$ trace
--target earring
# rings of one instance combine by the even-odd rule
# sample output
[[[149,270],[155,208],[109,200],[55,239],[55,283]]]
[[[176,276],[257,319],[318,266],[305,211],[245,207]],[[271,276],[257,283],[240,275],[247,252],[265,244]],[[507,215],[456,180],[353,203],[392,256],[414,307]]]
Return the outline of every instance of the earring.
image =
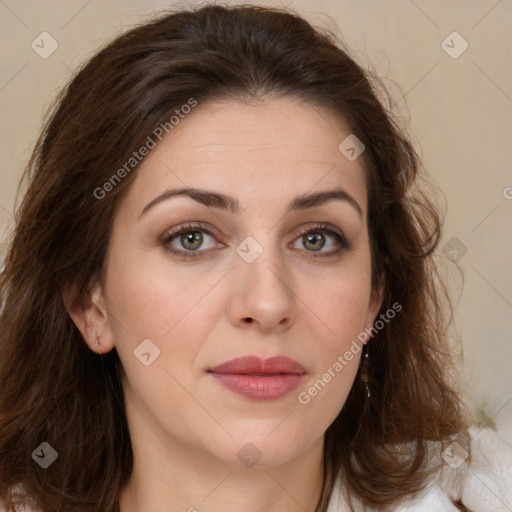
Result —
[[[369,363],[368,344],[365,345],[365,350],[362,370],[361,374],[361,378],[365,385],[366,393],[369,400],[371,396],[369,385]]]
[[[99,339],[97,337],[95,341],[95,346],[98,347],[100,343]]]

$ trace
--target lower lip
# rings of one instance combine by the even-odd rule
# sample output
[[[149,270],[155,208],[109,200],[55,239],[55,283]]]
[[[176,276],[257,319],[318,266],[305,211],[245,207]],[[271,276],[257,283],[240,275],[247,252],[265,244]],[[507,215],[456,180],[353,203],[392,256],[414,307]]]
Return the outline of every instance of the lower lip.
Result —
[[[222,384],[236,393],[250,399],[257,400],[271,400],[280,398],[286,395],[298,387],[304,375],[296,374],[281,374],[265,376],[259,376],[240,374],[223,374],[210,372],[211,375]]]

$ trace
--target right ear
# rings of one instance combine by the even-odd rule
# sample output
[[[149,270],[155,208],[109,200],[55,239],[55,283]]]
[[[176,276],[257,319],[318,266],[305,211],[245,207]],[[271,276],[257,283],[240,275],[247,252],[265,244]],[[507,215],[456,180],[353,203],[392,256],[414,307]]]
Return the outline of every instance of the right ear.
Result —
[[[81,333],[86,343],[93,352],[100,353],[106,353],[113,349],[114,345],[108,312],[105,305],[103,287],[99,278],[95,278],[92,282],[87,294],[81,294],[77,288],[76,284],[70,284],[65,287],[62,293],[64,305],[69,315]],[[99,343],[96,344],[97,339]]]

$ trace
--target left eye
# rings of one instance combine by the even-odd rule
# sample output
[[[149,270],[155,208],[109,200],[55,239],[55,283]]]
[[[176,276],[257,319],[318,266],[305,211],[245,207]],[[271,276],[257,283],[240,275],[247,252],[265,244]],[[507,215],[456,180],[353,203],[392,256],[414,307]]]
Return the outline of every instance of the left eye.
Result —
[[[329,246],[329,236],[331,239],[330,245],[336,249],[336,244],[339,243],[337,239],[336,241],[337,235],[326,230],[312,230],[303,234],[299,237],[295,243],[299,242],[310,251],[317,252],[321,250],[327,245]],[[328,250],[324,252],[332,252]],[[327,237],[327,243],[326,240],[326,235]],[[333,239],[334,237],[334,243],[332,239]]]
[[[304,247],[306,247],[310,257],[330,257],[339,255],[343,252],[351,249],[352,245],[343,233],[333,229],[331,229],[325,224],[322,224],[308,228],[302,231],[296,243],[300,241]],[[326,238],[331,240],[331,244],[327,241],[328,248],[334,246],[331,250],[322,251],[326,245]]]

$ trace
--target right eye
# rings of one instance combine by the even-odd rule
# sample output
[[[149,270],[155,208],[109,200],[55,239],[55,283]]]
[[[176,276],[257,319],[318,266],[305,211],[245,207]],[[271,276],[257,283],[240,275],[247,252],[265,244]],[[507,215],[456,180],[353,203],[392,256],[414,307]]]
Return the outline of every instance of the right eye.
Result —
[[[215,240],[214,236],[211,231],[198,224],[188,224],[180,227],[165,234],[162,242],[165,250],[179,257],[185,258],[193,258],[201,256],[207,250],[220,245],[213,242],[204,250],[199,250],[203,245],[205,241],[205,236]]]

